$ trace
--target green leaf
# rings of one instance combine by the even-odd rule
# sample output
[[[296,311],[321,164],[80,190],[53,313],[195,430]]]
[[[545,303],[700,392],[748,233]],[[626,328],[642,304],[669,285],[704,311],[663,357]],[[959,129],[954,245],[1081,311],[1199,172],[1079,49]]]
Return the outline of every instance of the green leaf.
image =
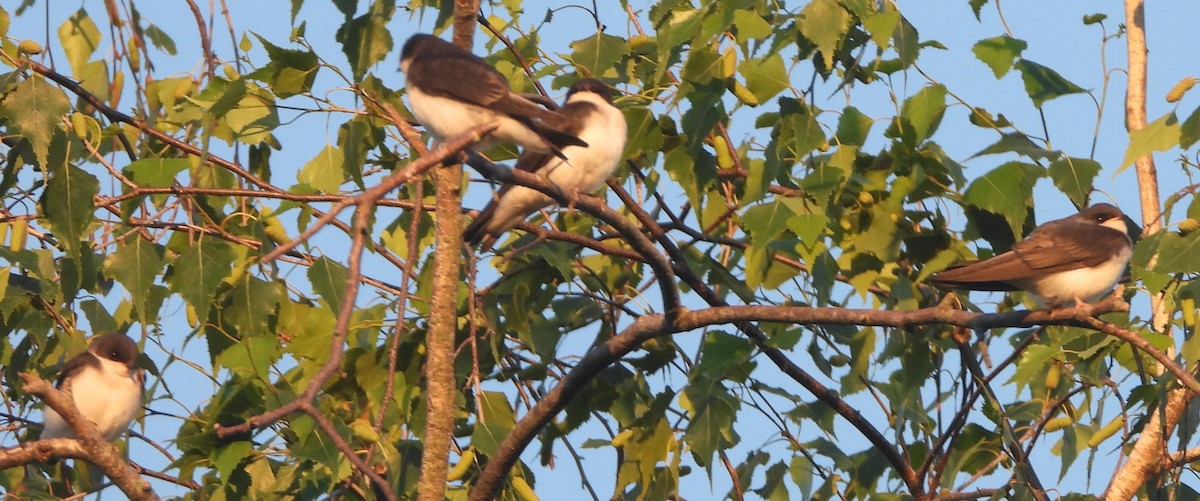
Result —
[[[273,98],[261,91],[250,93],[239,100],[234,108],[225,114],[225,120],[237,140],[243,143],[253,145],[266,141],[269,137],[272,130],[279,126],[280,122]]]
[[[814,0],[801,11],[799,19],[796,24],[801,34],[814,43],[824,59],[825,67],[832,68],[837,49],[848,32],[852,19],[851,15],[835,0]]]
[[[821,214],[798,214],[788,220],[788,228],[795,233],[802,243],[811,248],[815,242],[817,242],[825,231],[829,222],[828,216]]]
[[[1023,133],[1016,132],[1001,135],[1001,139],[972,156],[972,158],[990,154],[1015,153],[1028,157],[1035,160],[1058,157],[1060,153],[1052,150],[1048,150],[1032,141]]]
[[[279,359],[282,350],[278,341],[274,336],[256,335],[239,332],[244,337],[222,351],[217,358],[218,366],[247,375],[247,377],[265,377],[264,375],[270,373],[271,365]]]
[[[309,268],[308,277],[312,283],[314,291],[321,295],[322,299],[334,313],[339,311],[349,275],[348,269],[343,265],[332,260],[327,257],[321,257]]]
[[[730,379],[737,381],[743,381],[753,369],[754,363],[749,359],[755,349],[754,345],[744,338],[717,331],[712,331],[705,335],[702,343],[700,360],[693,373],[703,373],[715,380]]]
[[[786,204],[776,201],[769,203],[757,205],[746,210],[743,219],[745,230],[751,237],[751,246],[756,249],[762,249],[776,239],[782,232],[788,228],[788,221],[795,215]]]
[[[777,138],[776,155],[782,159],[798,159],[808,154],[823,144],[826,139],[824,132],[817,120],[813,111],[806,103],[790,98],[780,98],[780,116],[777,124],[779,131]]]
[[[989,0],[969,0],[969,4],[977,20],[978,21],[982,21],[980,17],[982,8]]]
[[[191,164],[189,160],[184,158],[145,158],[132,162],[123,170],[129,178],[140,186],[149,187],[169,187],[173,185],[176,177],[179,173],[189,168]]]
[[[724,386],[719,384],[699,384],[693,383],[687,387],[680,396],[680,406],[687,411],[691,419],[683,436],[694,454],[693,458],[702,466],[708,467],[712,465],[713,455],[719,450],[724,450],[737,444],[741,440],[733,426],[740,404],[737,398],[730,394]]]
[[[739,67],[739,71],[745,79],[747,87],[760,103],[764,103],[782,91],[790,87],[790,80],[781,55],[777,53],[760,59],[754,58],[745,60]]]
[[[1165,273],[1194,273],[1200,270],[1200,232],[1194,231],[1186,235],[1180,235],[1174,232],[1164,234],[1158,248],[1159,254],[1158,260],[1154,267],[1154,272]]]
[[[172,291],[179,294],[193,309],[198,319],[206,319],[218,286],[229,274],[234,254],[229,244],[214,237],[198,237],[191,245],[177,257],[173,265],[173,269],[167,280]]]
[[[691,40],[699,33],[701,24],[704,18],[704,11],[699,9],[677,9],[671,11],[667,16],[664,23],[658,27],[658,46],[660,59],[667,57],[682,44]]]
[[[981,40],[973,46],[972,51],[978,59],[990,67],[998,79],[1006,75],[1013,66],[1014,62],[1029,45],[1025,42],[1005,35]]]
[[[340,149],[333,145],[327,145],[304,165],[297,175],[298,182],[307,184],[324,193],[336,194],[340,192],[340,186],[345,180],[345,172],[343,168],[344,158]]]
[[[598,78],[603,75],[615,65],[627,52],[625,39],[598,31],[594,36],[572,42],[570,46],[574,51],[571,56],[571,61],[577,66],[583,69],[582,75]]]
[[[1048,173],[1057,188],[1069,197],[1076,207],[1084,207],[1093,188],[1093,182],[1098,173],[1102,170],[1102,166],[1096,161],[1089,159],[1067,157],[1056,160],[1048,167]]]
[[[942,84],[936,84],[925,87],[906,100],[902,108],[900,117],[902,120],[900,126],[905,142],[912,144],[919,144],[932,135],[940,123],[946,108],[945,99],[948,91]],[[894,131],[890,131],[892,136],[896,137]]]
[[[222,312],[222,319],[237,329],[238,333],[244,337],[253,336],[266,331],[268,319],[276,310],[280,296],[279,287],[275,284],[261,280],[252,276],[245,275],[233,288],[227,296],[227,303]]]
[[[155,47],[162,50],[168,54],[173,56],[177,53],[175,44],[172,38],[155,25],[151,23],[147,25],[144,31],[147,37]]]
[[[297,50],[285,49],[271,43],[262,37],[255,35],[266,51],[271,62],[269,67],[272,75],[269,86],[274,94],[282,98],[310,92],[320,67],[317,55],[308,50]]]
[[[864,17],[861,15],[863,26],[871,35],[872,41],[878,46],[885,49],[889,47],[889,43],[891,39],[896,33],[901,21],[901,14],[896,10],[892,4],[886,3],[883,6],[883,10],[877,11],[872,8],[868,8],[868,14]]]
[[[681,75],[682,79],[697,86],[705,85],[715,79],[724,79],[722,56],[707,47],[699,47],[689,51]]]
[[[1010,226],[1013,235],[1021,235],[1021,229],[1027,215],[1033,187],[1038,176],[1031,174],[1037,166],[1015,162],[1008,162],[994,169],[971,183],[964,195],[964,201],[980,209],[1003,216]]]
[[[80,8],[59,27],[58,34],[64,51],[75,76],[79,78],[85,65],[101,44],[101,32],[85,10]]]
[[[1086,92],[1084,89],[1067,80],[1054,70],[1050,68],[1025,59],[1020,59],[1015,65],[1022,75],[1026,91],[1036,107],[1040,108],[1044,102],[1063,95]]]
[[[1139,130],[1131,131],[1129,135],[1130,141],[1121,165],[1116,172],[1120,173],[1137,160],[1154,152],[1166,151],[1176,146],[1180,143],[1181,136],[1179,123],[1174,112],[1170,112]]]
[[[1022,354],[1016,365],[1016,369],[1008,382],[1016,384],[1016,393],[1020,394],[1024,388],[1032,383],[1043,384],[1048,366],[1062,354],[1061,348],[1038,344],[1034,344],[1028,347]]]
[[[129,293],[139,318],[144,324],[153,323],[155,319],[149,317],[150,310],[146,307],[151,297],[151,293],[157,277],[164,267],[163,248],[139,238],[126,240],[126,245],[120,246],[116,252],[107,256],[104,263],[105,271],[123,285]]]
[[[1200,140],[1200,107],[1197,107],[1188,117],[1183,123],[1180,129],[1180,135],[1179,144],[1181,148],[1188,149]]]
[[[108,71],[108,65],[103,61],[92,61],[84,64],[75,71],[75,77],[83,88],[94,95],[102,102],[108,102],[111,98],[111,86]]]
[[[963,427],[957,440],[953,442],[950,453],[950,459],[943,470],[943,474],[956,475],[961,472],[967,474],[982,474],[984,468],[990,465],[993,459],[1004,454],[1001,439],[995,428],[990,429],[975,423],[971,423]]]
[[[480,396],[482,407],[478,410],[479,414],[472,436],[471,443],[479,452],[488,455],[494,454],[498,449],[500,443],[505,438],[515,425],[515,414],[505,395],[501,392],[483,391]]]
[[[212,463],[222,478],[228,478],[233,471],[250,452],[253,448],[253,444],[249,441],[237,441],[221,445],[213,452],[212,459]]]
[[[63,115],[70,110],[71,104],[64,92],[41,78],[28,78],[23,81],[0,102],[0,116],[15,126],[15,130],[8,131],[6,135],[20,135],[29,140],[38,162],[44,165],[48,162],[48,152],[52,137]]]
[[[852,106],[847,106],[843,111],[842,115],[839,120],[836,136],[838,144],[847,145],[862,146],[866,140],[873,124],[873,120]]]
[[[87,236],[89,226],[94,220],[94,208],[93,197],[99,193],[99,182],[95,176],[68,163],[70,142],[63,133],[55,134],[51,147],[48,168],[50,175],[40,203],[43,214],[68,255],[78,260],[82,251],[81,243]]]
[[[219,91],[221,95],[210,105],[208,111],[213,115],[219,117],[223,117],[231,110],[246,96],[249,87],[246,80],[241,79],[231,81],[215,80],[211,86],[205,89],[206,93],[214,91]],[[220,86],[224,82],[224,87]]]
[[[746,40],[762,39],[771,34],[771,24],[753,10],[743,9],[738,9],[733,14],[733,22],[736,27],[739,39]]]
[[[394,4],[387,2],[374,2],[371,11],[364,15],[348,21],[339,28],[335,38],[337,42],[342,44],[343,52],[347,57],[355,80],[361,80],[371,66],[383,60],[392,49],[393,43],[391,32],[387,24],[395,9]]]

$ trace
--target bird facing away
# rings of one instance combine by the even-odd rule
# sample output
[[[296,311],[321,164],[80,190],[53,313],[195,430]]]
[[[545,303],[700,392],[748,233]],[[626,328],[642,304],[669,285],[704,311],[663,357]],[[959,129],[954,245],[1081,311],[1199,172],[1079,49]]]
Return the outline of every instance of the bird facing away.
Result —
[[[611,104],[610,88],[600,80],[581,79],[571,86],[560,114],[568,120],[566,131],[588,142],[589,146],[568,146],[562,149],[563,158],[526,150],[517,160],[515,169],[532,172],[547,178],[562,189],[579,193],[593,192],[601,187],[616,168],[621,158],[627,138],[627,127],[623,114]],[[484,243],[483,248],[489,247],[498,236],[514,227],[535,211],[553,204],[553,199],[530,188],[508,185],[500,190],[498,197],[487,205],[464,232],[465,241],[472,244]]]
[[[1105,296],[1121,278],[1132,255],[1132,246],[1125,215],[1115,206],[1101,202],[1074,215],[1040,225],[1025,239],[1015,244],[1010,251],[986,260],[968,263],[934,274],[929,280],[940,287],[990,291],[1024,290],[1031,293],[1039,305],[1054,308],[1072,306],[1097,300]]]
[[[56,385],[63,390],[69,389],[76,406],[83,416],[95,423],[101,435],[108,441],[114,441],[122,435],[141,408],[144,389],[144,371],[135,366],[139,352],[137,346],[132,339],[118,332],[94,336],[88,349],[72,358],[62,368]],[[75,438],[76,434],[69,424],[55,411],[47,407],[44,414],[44,428],[40,438]]]
[[[560,114],[545,108],[513,92],[504,76],[481,58],[437,37],[426,34],[415,34],[407,41],[402,50],[400,67],[406,74],[406,89],[412,114],[432,135],[442,140],[460,134],[477,125],[498,121],[500,127],[476,147],[481,151],[500,141],[516,143],[525,149],[561,155],[561,148],[568,146],[587,146],[586,142],[566,130],[568,121]]]

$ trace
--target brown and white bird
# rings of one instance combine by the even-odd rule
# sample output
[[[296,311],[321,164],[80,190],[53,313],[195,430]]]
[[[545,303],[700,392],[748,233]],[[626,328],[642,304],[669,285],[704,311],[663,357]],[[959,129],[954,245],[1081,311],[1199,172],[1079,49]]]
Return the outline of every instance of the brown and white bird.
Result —
[[[532,172],[544,177],[564,190],[585,193],[598,190],[617,167],[627,139],[627,126],[623,115],[611,102],[611,92],[608,86],[598,79],[581,79],[570,87],[564,104],[559,112],[567,121],[567,132],[586,141],[588,146],[567,146],[562,149],[562,159],[546,153],[524,151],[518,159],[514,169]],[[552,199],[530,188],[509,185],[502,188],[497,198],[487,205],[464,232],[464,239],[471,244],[483,243],[484,248],[489,247],[499,235],[513,228],[535,211],[554,204]]]
[[[144,372],[135,365],[140,352],[133,340],[121,333],[110,333],[93,337],[87,350],[70,359],[61,370],[56,385],[64,389],[69,388],[75,404],[82,415],[95,423],[101,435],[108,441],[114,441],[124,433],[143,405]],[[69,424],[55,411],[47,407],[44,414],[44,428],[40,438],[74,438],[76,434]]]
[[[1074,215],[1040,225],[1025,239],[1015,244],[1010,251],[988,259],[957,266],[933,275],[929,280],[940,287],[990,291],[1024,290],[1031,293],[1041,306],[1064,307],[1095,301],[1106,295],[1122,277],[1132,254],[1132,244],[1125,215],[1115,206],[1101,202]]]
[[[407,41],[402,49],[400,66],[406,75],[406,89],[412,114],[434,137],[444,139],[460,134],[477,125],[498,121],[500,127],[477,146],[481,151],[500,141],[516,143],[525,149],[561,155],[560,150],[567,146],[587,146],[586,142],[567,131],[570,122],[558,113],[547,109],[513,92],[504,76],[481,58],[433,35],[415,34]]]

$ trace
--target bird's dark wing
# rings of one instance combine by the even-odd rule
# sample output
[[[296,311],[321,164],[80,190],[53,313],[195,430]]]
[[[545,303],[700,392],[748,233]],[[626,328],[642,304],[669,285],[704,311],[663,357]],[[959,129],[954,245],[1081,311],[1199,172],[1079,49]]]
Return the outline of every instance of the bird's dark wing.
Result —
[[[943,287],[990,291],[1006,291],[1019,290],[1020,288],[1005,281],[1015,279],[1026,278],[1032,274],[1032,270],[1011,251],[986,260],[966,263],[949,268],[930,277],[930,281]]]
[[[1041,273],[1052,273],[1102,265],[1118,253],[1124,245],[1128,245],[1128,236],[1118,230],[1090,223],[1067,221],[1057,221],[1046,224],[1028,238],[1014,245],[1013,250],[1029,267]]]
[[[66,362],[60,372],[56,382],[56,387],[60,387],[65,379],[78,373],[87,367],[100,368],[100,359],[87,350],[73,357]]]
[[[1019,290],[1011,282],[1043,276],[1047,274],[1100,265],[1119,252],[1122,246],[1127,245],[1128,237],[1117,230],[1090,223],[1061,220],[1046,223],[1027,238],[1015,244],[1010,251],[990,259],[960,265],[938,273],[931,277],[931,281],[944,286],[996,291]]]
[[[406,78],[409,83],[429,95],[449,98],[468,103],[491,108],[494,104],[507,98],[511,93],[509,84],[500,73],[482,60],[468,53],[461,54],[448,52],[439,54],[438,57],[429,57],[417,64],[411,65]]]
[[[494,199],[474,218],[470,224],[464,231],[463,235],[464,241],[471,245],[479,245],[488,235],[486,229],[495,214],[498,199]],[[509,187],[502,188],[501,194]]]

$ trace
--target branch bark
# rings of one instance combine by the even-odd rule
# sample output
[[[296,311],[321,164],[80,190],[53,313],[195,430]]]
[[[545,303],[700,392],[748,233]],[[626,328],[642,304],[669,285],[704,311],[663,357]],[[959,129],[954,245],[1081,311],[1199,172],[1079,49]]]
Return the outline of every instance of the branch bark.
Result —
[[[426,379],[425,398],[427,411],[417,498],[422,501],[440,501],[444,498],[450,448],[456,411],[455,402],[456,387],[454,373],[455,336],[457,329],[457,303],[462,253],[462,183],[463,169],[460,163],[438,170],[434,176],[436,195],[436,252],[434,256],[430,311],[426,336]],[[465,50],[471,51],[475,27],[475,19],[479,9],[479,0],[454,0],[454,43]]]
[[[656,314],[642,316],[619,334],[585,354],[571,371],[526,414],[503,441],[485,466],[470,495],[471,501],[484,501],[495,497],[508,473],[525,448],[553,417],[603,369],[652,338],[700,329],[717,324],[734,324],[740,327],[753,327],[753,322],[773,322],[797,324],[863,325],[900,328],[939,324],[981,329],[1043,325],[1066,325],[1090,327],[1089,320],[1096,315],[1114,311],[1126,311],[1128,307],[1116,294],[1101,303],[1065,309],[987,314],[937,307],[904,311],[823,307],[727,306],[681,311],[672,322],[666,315]],[[868,423],[857,423],[856,428],[881,442],[871,441],[889,456],[889,462],[898,469],[913,495],[921,494],[922,488],[912,469],[895,448]],[[830,391],[822,392],[820,383],[792,365],[795,370],[784,370],[791,376],[813,380],[804,382],[807,388],[853,423],[865,418]],[[785,358],[780,368],[792,366]],[[1189,385],[1200,387],[1192,377]]]
[[[1105,500],[1123,500],[1131,498],[1139,489],[1161,471],[1167,448],[1166,440],[1186,409],[1187,403],[1193,396],[1181,388],[1167,393],[1166,403],[1154,412],[1131,451],[1127,462],[1118,469],[1104,496]],[[1130,132],[1144,128],[1147,122],[1146,97],[1148,54],[1145,30],[1144,0],[1124,0],[1128,66],[1128,82],[1125,104],[1127,128]],[[1162,229],[1161,206],[1156,170],[1152,156],[1148,155],[1135,161],[1144,230],[1148,236]],[[1163,291],[1151,291],[1152,327],[1159,332],[1168,332],[1170,318],[1164,306]]]

